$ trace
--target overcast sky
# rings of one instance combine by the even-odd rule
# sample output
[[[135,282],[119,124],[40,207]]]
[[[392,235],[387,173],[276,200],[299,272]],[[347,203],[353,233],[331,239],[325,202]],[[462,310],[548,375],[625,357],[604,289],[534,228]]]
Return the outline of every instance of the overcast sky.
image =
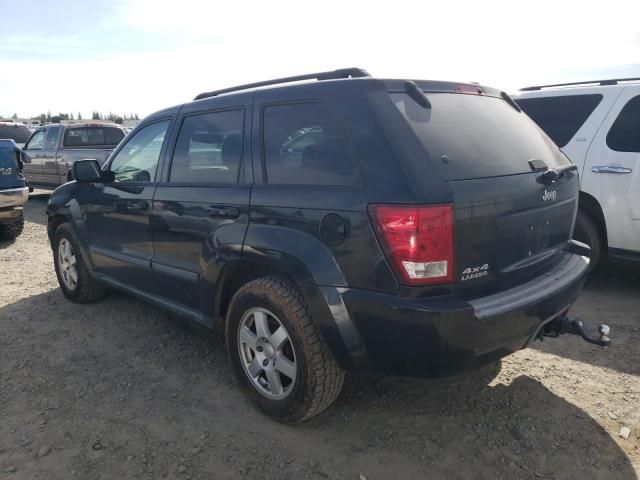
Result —
[[[88,114],[93,110],[146,114],[171,105],[191,100],[199,92],[268,78],[354,66],[365,68],[375,76],[476,81],[513,92],[523,86],[544,82],[570,81],[599,77],[640,75],[640,0],[499,2],[495,1],[408,2],[302,1],[253,1],[69,0],[0,0],[0,115],[33,116],[47,110]]]

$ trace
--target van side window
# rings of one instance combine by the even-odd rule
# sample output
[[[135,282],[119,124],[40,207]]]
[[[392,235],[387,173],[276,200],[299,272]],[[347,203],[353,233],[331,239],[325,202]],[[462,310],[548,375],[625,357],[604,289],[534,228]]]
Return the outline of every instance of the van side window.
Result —
[[[320,185],[347,186],[356,183],[357,171],[353,152],[346,133],[336,113],[330,105],[318,102],[268,106],[264,109],[263,128],[264,155],[267,180],[269,184]]]
[[[186,117],[182,123],[174,151],[169,182],[210,183],[234,184],[238,182],[238,176],[243,150],[243,136],[244,110],[239,109],[193,115]]]
[[[35,132],[25,147],[26,150],[42,149],[44,144],[45,136],[45,130],[40,130]]]
[[[607,135],[607,144],[610,149],[621,152],[640,152],[640,96],[636,96],[629,101],[620,112]]]

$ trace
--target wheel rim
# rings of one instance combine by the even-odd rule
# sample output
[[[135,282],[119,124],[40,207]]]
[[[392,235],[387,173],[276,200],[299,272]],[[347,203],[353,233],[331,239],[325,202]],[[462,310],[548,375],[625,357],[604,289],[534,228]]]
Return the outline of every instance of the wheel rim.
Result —
[[[254,308],[246,312],[239,323],[237,341],[240,357],[245,373],[254,387],[264,396],[271,399],[282,399],[288,396],[294,387],[297,374],[297,368],[296,357],[292,343],[288,333],[281,321],[271,312],[263,308]]]
[[[73,291],[77,286],[78,278],[76,264],[76,258],[75,253],[71,244],[66,238],[62,238],[59,243],[58,250],[58,264],[61,278],[66,288]]]

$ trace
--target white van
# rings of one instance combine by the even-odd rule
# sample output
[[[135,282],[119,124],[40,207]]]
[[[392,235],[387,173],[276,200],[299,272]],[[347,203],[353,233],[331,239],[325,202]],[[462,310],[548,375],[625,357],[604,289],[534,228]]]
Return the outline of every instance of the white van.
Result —
[[[574,236],[592,247],[592,267],[605,255],[614,260],[640,264],[640,78],[633,78],[538,86],[523,88],[514,98],[521,107],[556,143],[578,168],[581,179],[579,210]]]

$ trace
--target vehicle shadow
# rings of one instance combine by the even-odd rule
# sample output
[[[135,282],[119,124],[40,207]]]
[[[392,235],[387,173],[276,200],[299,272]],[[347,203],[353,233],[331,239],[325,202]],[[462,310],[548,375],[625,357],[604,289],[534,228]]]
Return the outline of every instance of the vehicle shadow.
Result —
[[[496,365],[447,379],[425,380],[392,377],[352,376],[331,413],[312,420],[306,428],[326,428],[328,416],[331,427],[344,431],[353,430],[364,434],[353,447],[353,454],[372,448],[392,449],[400,447],[405,454],[421,459],[426,471],[435,478],[491,478],[636,479],[636,474],[625,453],[602,427],[584,411],[552,392],[540,382],[527,375],[520,375],[507,384],[489,384],[499,369]]]
[[[88,472],[107,465],[111,478],[129,478],[132,472],[152,468],[155,479],[176,470],[180,461],[192,478],[210,477],[213,471],[220,478],[358,478],[361,471],[367,478],[536,479],[605,479],[638,480],[627,456],[610,435],[584,411],[525,374],[495,382],[499,364],[447,379],[429,380],[360,374],[348,376],[343,392],[330,410],[299,426],[280,425],[264,416],[244,397],[229,368],[221,337],[118,292],[93,305],[69,304],[57,289],[16,301],[0,308],[0,374],[2,378],[0,438],[5,438],[1,460],[33,474],[32,478],[52,468]],[[38,439],[39,444],[62,444],[55,454],[39,460],[21,445],[17,435]],[[196,444],[205,448],[206,456],[194,454]],[[98,438],[105,452],[91,449]],[[45,418],[47,427],[30,419]],[[274,454],[260,451],[266,444]]]
[[[635,375],[640,375],[640,310],[640,269],[608,262],[591,273],[580,296],[570,311],[570,316],[579,317],[595,330],[600,323],[608,324],[611,328],[611,346],[604,348],[589,344],[576,336],[568,335],[542,342],[534,342],[531,346],[539,350],[575,360]]]
[[[0,241],[0,250],[2,250],[9,247],[13,245],[16,241],[17,240],[14,239],[10,240]]]
[[[47,194],[31,193],[27,202],[24,206],[24,210],[25,222],[29,222],[44,226],[47,224],[47,219],[45,211],[48,201],[49,195]]]

